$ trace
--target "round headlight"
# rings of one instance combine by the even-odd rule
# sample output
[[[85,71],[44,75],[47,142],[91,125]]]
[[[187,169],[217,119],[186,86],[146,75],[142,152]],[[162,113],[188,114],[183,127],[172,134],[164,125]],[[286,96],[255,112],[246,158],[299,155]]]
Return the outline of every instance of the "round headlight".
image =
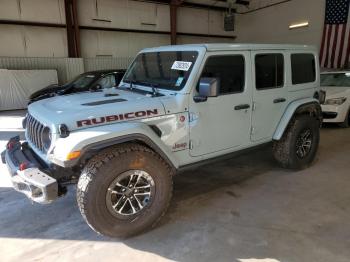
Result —
[[[42,133],[42,140],[44,148],[46,151],[50,148],[52,139],[51,131],[49,127],[45,127]]]

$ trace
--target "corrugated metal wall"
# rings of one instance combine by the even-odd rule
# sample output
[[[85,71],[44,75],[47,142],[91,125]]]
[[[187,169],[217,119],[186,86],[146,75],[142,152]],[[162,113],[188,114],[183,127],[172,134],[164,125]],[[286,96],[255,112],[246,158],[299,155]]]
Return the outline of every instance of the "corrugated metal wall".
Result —
[[[85,71],[89,71],[107,69],[126,69],[132,61],[133,58],[127,57],[117,57],[119,58],[111,57],[106,58],[100,57],[102,58],[84,58],[84,63]]]
[[[84,73],[84,64],[82,58],[49,58],[51,57],[45,58],[38,58],[16,57],[0,57],[0,69],[22,70],[41,69],[53,69],[57,70],[58,79],[59,83],[63,83],[74,77],[79,74]]]
[[[132,60],[132,58],[126,57],[115,58],[111,57],[105,58],[59,58],[49,57],[45,58],[13,57],[0,57],[0,69],[22,70],[39,69],[53,69],[57,70],[58,80],[60,84],[64,83],[78,75],[82,73],[87,71],[91,71],[103,69],[126,69]]]

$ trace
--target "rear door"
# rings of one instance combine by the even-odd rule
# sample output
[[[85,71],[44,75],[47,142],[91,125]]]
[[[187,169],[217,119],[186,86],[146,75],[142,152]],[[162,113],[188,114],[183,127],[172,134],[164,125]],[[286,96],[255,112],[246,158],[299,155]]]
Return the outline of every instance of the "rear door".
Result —
[[[285,83],[286,76],[285,72],[286,65],[284,53],[283,51],[273,51],[270,50],[266,51],[252,51],[253,91],[253,102],[252,121],[251,140],[254,141],[266,140],[271,139],[282,116],[288,103],[288,92]]]

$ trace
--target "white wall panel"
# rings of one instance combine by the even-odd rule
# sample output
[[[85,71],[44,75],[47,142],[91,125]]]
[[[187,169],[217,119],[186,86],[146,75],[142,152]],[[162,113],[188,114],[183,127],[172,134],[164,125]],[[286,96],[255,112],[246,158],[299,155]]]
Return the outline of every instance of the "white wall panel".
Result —
[[[251,13],[243,15],[238,15],[236,20],[237,24],[236,28],[237,42],[275,43],[283,43],[310,44],[320,46],[324,21],[325,1],[315,0],[310,0],[306,1],[302,0],[295,0],[290,2]],[[309,21],[309,27],[289,30],[289,25],[293,23],[303,22],[305,21]]]
[[[26,70],[39,69],[54,69],[57,71],[59,84],[64,83],[76,76],[84,72],[84,64],[82,58],[61,58],[43,57],[45,58],[32,57],[28,58],[24,57],[0,57],[0,69]]]
[[[149,47],[154,47],[158,46],[169,45],[170,43],[170,39],[169,35],[158,35],[154,34],[128,33],[129,35],[129,55],[130,57],[134,57],[141,49]]]
[[[108,69],[127,69],[130,64],[133,58],[125,57],[112,58],[108,57],[99,57],[97,58],[84,58],[84,67],[85,71],[90,71]]]
[[[230,31],[224,31],[224,13],[219,11],[200,9],[194,8],[182,7],[178,9],[178,15],[177,19],[178,27],[178,32],[190,33],[211,34],[229,36],[235,35],[235,33]]]
[[[37,27],[27,26],[5,25],[0,25],[0,56],[14,56],[19,57],[23,56],[28,57],[67,57],[66,34],[65,29],[61,28],[53,28]]]
[[[20,10],[21,10],[20,14],[21,20],[28,21],[46,22],[51,23],[61,23],[59,24],[65,23],[64,0],[20,0]]]
[[[82,30],[81,35],[82,53],[83,57],[109,56],[114,57],[133,57],[143,48],[170,44],[170,40],[168,35],[134,33],[118,32],[108,31],[86,30]]]
[[[107,27],[127,29],[156,31],[170,31],[170,5],[159,4],[129,0],[78,0],[78,16],[80,25],[85,26]],[[68,56],[66,33],[65,28],[52,28],[12,25],[0,25],[0,56],[49,57],[64,57]],[[81,48],[83,57],[109,56],[114,57],[132,57],[143,48],[170,44],[170,35],[157,34],[130,33],[113,31],[81,30]],[[65,23],[64,0],[0,0],[0,19],[7,19],[60,24]],[[223,12],[205,10],[196,8],[180,7],[178,11],[178,31],[188,33],[233,35],[232,31],[226,33],[223,29]],[[223,39],[179,37],[179,43],[194,42],[225,42],[231,40]]]
[[[209,23],[208,33],[210,34],[221,35],[232,36],[236,34],[235,32],[229,31],[225,31],[224,28],[224,12],[213,11],[209,11],[209,20],[208,25]]]
[[[79,20],[80,24],[84,26],[109,27],[116,28],[161,31],[169,31],[170,27],[169,6],[159,4],[135,1],[121,0],[78,0]],[[107,21],[100,21],[105,20]]]
[[[26,27],[25,32],[26,56],[31,57],[65,57],[68,55],[67,50],[66,31],[62,28],[55,28],[33,27]]]
[[[189,44],[208,43],[233,43],[234,41],[234,39],[223,38],[205,37],[184,36],[178,36],[178,44]]]
[[[19,11],[18,2],[14,0],[0,0],[0,18],[2,19],[6,19],[15,20],[19,19]]]
[[[131,1],[129,1],[128,25],[128,28],[132,29],[136,29],[156,31],[170,31],[170,25],[169,6],[150,3]]]
[[[19,26],[4,25],[0,25],[0,56],[25,56],[24,40],[24,36],[23,27]]]
[[[170,9],[169,5],[157,5],[157,29],[161,31],[170,31]]]
[[[128,28],[128,0],[117,0],[119,1],[111,0],[78,0],[78,16],[80,25],[89,26],[105,27]],[[110,22],[102,21],[97,21],[98,19],[103,20],[110,20]]]
[[[178,9],[177,24],[177,29],[179,32],[190,33],[196,33],[207,34],[209,31],[209,26],[208,19],[209,17],[208,10],[183,7]]]
[[[31,21],[51,23],[65,23],[64,0],[0,0],[0,19]]]
[[[85,57],[108,56],[119,57],[128,57],[128,44],[129,42],[128,37],[128,33],[122,32],[105,31],[89,30],[81,30],[81,44],[82,56]]]

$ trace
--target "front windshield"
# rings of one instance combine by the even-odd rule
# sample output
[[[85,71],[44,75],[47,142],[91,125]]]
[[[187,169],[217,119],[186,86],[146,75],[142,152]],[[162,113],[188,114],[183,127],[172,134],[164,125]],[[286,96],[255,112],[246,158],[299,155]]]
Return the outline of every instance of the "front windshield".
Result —
[[[344,87],[349,86],[350,88],[350,73],[329,73],[325,74],[321,74],[321,86],[331,86]]]
[[[123,81],[130,83],[131,80],[132,83],[145,85],[162,89],[176,90],[180,90],[184,87],[191,72],[198,55],[197,51],[165,51],[161,52],[156,52],[142,53],[138,55],[133,63],[130,67]]]
[[[94,80],[96,76],[92,74],[84,74],[79,76],[72,81],[71,80],[70,85],[72,85],[76,88],[85,88],[89,86]]]

